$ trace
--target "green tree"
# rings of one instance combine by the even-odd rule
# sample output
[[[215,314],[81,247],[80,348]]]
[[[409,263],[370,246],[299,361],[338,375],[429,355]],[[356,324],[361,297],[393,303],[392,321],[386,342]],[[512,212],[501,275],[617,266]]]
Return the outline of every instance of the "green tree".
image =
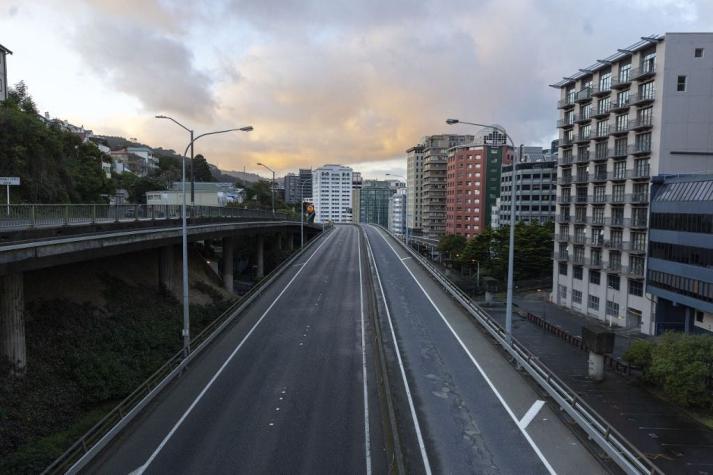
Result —
[[[211,182],[215,181],[210,169],[207,161],[202,154],[199,154],[194,157],[193,163],[194,171],[194,177],[196,182]]]
[[[465,237],[461,235],[445,235],[440,238],[438,245],[438,250],[441,252],[447,253],[451,260],[457,260],[457,256],[462,252],[465,247],[467,242]]]

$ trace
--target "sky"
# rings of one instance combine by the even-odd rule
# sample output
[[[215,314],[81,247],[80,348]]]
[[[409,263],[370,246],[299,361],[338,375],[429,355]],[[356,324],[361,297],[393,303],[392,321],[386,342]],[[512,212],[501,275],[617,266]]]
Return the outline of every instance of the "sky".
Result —
[[[432,133],[475,133],[471,127],[445,125],[446,118],[504,125],[516,143],[547,146],[556,135],[558,91],[547,86],[650,34],[678,31],[713,31],[713,0],[354,0],[0,0],[0,43],[15,53],[8,58],[8,82],[25,81],[40,110],[103,134],[133,137],[152,146],[184,151],[189,134],[169,121],[154,119],[157,114],[169,115],[198,133],[252,125],[255,131],[205,137],[196,143],[196,151],[224,170],[247,170],[267,174],[255,164],[261,161],[282,174],[303,167],[315,167],[328,163],[348,164],[369,178],[383,178],[386,173],[405,175],[405,150]]]

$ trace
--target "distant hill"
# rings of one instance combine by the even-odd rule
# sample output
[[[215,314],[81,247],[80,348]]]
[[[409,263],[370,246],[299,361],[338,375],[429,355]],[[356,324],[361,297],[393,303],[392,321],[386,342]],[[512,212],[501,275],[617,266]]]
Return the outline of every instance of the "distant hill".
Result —
[[[234,179],[238,179],[243,182],[250,183],[255,183],[261,180],[266,179],[257,174],[248,172],[232,171],[222,171],[223,174],[233,177]]]

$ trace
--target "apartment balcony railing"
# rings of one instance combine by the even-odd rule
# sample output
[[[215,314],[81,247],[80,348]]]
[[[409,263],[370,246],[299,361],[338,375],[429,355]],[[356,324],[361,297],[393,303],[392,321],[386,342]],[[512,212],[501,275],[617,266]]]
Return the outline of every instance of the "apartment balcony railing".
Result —
[[[569,260],[569,253],[567,252],[561,251],[557,253],[556,252],[557,259],[560,260],[565,261]]]
[[[572,243],[579,245],[584,245],[587,243],[587,239],[585,235],[579,235],[575,234],[572,238]]]
[[[623,227],[629,220],[623,217],[615,216],[610,216],[612,217],[608,217],[604,218],[604,222],[606,225],[618,227]]]
[[[593,268],[601,268],[605,265],[604,261],[602,261],[601,257],[597,258],[591,258],[591,256],[588,260],[588,267]]]
[[[606,160],[610,157],[611,149],[599,147],[596,147],[593,156],[592,160],[597,161],[602,160]]]
[[[626,203],[627,199],[627,196],[623,193],[619,194],[616,194],[610,195],[609,202],[613,204],[622,204]]]
[[[591,174],[590,175],[590,180],[588,181],[595,182],[606,182],[607,180],[607,173],[605,172],[595,172]]]
[[[630,74],[626,73],[627,74],[621,74],[615,77],[612,77],[611,82],[611,89],[622,89],[628,87],[632,82]]]
[[[593,195],[589,198],[591,203],[599,204],[603,204],[608,202],[608,195],[607,195],[601,194],[603,195]]]
[[[574,159],[572,155],[567,155],[569,156],[563,156],[558,160],[558,164],[561,166],[570,165],[573,163]]]
[[[576,121],[576,115],[573,115],[567,118],[559,119],[557,122],[557,128],[563,128],[572,127]]]
[[[559,242],[565,242],[569,241],[570,237],[570,235],[568,234],[556,234],[555,236],[555,240]]]
[[[611,130],[613,135],[620,135],[628,133],[630,129],[628,121],[623,123],[618,123],[612,124]]]
[[[610,150],[610,153],[609,158],[623,158],[627,156],[628,154],[628,150],[626,146],[622,146],[620,147],[614,147],[614,148]]]
[[[605,138],[609,135],[610,129],[609,125],[607,124],[606,123],[603,127],[599,127],[599,126],[595,128],[592,134],[592,139],[598,139]]]
[[[576,196],[575,197],[575,203],[581,204],[586,203],[589,201],[589,197],[585,195],[584,196],[580,195]]]
[[[612,171],[608,172],[608,179],[612,181],[617,181],[626,180],[627,178],[627,170],[614,170],[616,171]]]
[[[573,182],[576,183],[585,183],[589,181],[589,174],[587,173],[577,173],[574,178]]]
[[[648,179],[650,176],[650,165],[644,165],[646,166],[641,166],[631,170],[628,170],[627,173],[628,177],[632,179]]]
[[[559,223],[570,223],[571,221],[571,215],[557,215],[556,220]]]
[[[628,223],[630,227],[635,228],[646,228],[647,226],[647,219],[644,215],[644,217],[631,218]]]
[[[589,245],[595,247],[603,247],[605,242],[604,238],[598,237],[597,238],[593,238],[589,239]]]
[[[604,247],[611,249],[625,250],[624,249],[624,241],[620,240],[605,240],[604,243]]]
[[[603,86],[599,85],[597,86],[593,86],[591,89],[591,95],[594,97],[600,97],[605,96],[611,92],[611,88],[610,85],[605,85]]]
[[[597,226],[602,226],[606,223],[606,219],[602,216],[592,216],[590,220],[589,218],[588,224],[594,225]]]
[[[579,114],[575,116],[574,122],[578,124],[584,123],[590,120],[591,120],[592,116],[591,110],[587,110],[586,112],[582,113]]]
[[[565,147],[572,146],[572,145],[574,142],[573,138],[569,137],[562,137],[559,142],[559,144],[561,147]]]
[[[562,185],[565,184],[571,184],[573,180],[573,177],[570,175],[566,176],[562,176],[558,178],[558,184]]]
[[[576,156],[574,161],[578,163],[584,163],[589,161],[590,157],[590,151],[588,150],[579,150]]]
[[[557,202],[561,204],[568,204],[572,203],[572,196],[570,195],[562,195],[557,198]]]
[[[602,266],[609,272],[621,272],[622,268],[622,266],[620,262],[607,262]]]
[[[581,143],[588,142],[591,138],[591,132],[580,132],[576,137],[576,141],[577,143]]]
[[[558,101],[558,109],[573,107],[575,103],[575,94],[571,94],[565,97],[565,98]]]
[[[585,102],[591,100],[592,94],[591,96],[592,91],[592,87],[588,87],[581,90],[577,92],[575,99],[575,102],[580,103]]]
[[[644,265],[636,265],[632,266],[626,266],[621,268],[623,274],[633,278],[644,278]]]
[[[587,224],[589,221],[588,217],[585,215],[575,215],[575,216],[574,220],[575,224]]]
[[[573,255],[570,261],[575,265],[584,265],[586,264],[586,260],[584,256],[582,255]]]
[[[631,100],[630,96],[626,98],[621,100],[614,100],[610,102],[610,109],[612,112],[616,112],[623,111],[629,108],[631,104]]]
[[[651,143],[639,143],[637,144],[633,144],[629,146],[628,150],[629,154],[638,155],[642,155],[651,153]]]
[[[633,241],[635,242],[626,242],[625,245],[625,250],[631,253],[641,254],[642,253],[646,253],[646,246],[645,242],[639,242]]]
[[[630,96],[630,105],[641,105],[649,103],[655,100],[655,91],[654,89],[641,93],[635,93]]]
[[[656,63],[651,61],[642,62],[639,67],[632,69],[630,75],[632,80],[641,80],[650,77],[654,76],[656,72]]]
[[[629,121],[629,130],[642,130],[653,127],[653,122],[652,117],[643,117],[635,119]]]
[[[611,111],[611,107],[608,105],[603,105],[600,107],[598,107],[594,110],[593,111],[591,115],[594,118],[602,118],[608,116]]]

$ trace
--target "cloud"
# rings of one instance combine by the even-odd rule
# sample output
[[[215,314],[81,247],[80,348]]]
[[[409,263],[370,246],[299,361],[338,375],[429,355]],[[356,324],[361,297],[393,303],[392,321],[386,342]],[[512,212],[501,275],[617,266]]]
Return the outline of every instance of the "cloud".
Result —
[[[195,68],[192,62],[192,54],[186,45],[174,38],[155,30],[127,21],[100,17],[78,28],[73,43],[85,63],[97,74],[109,82],[116,90],[137,98],[149,113],[172,112],[188,117],[206,119],[212,115],[215,104],[211,88],[213,82],[211,77]]]

